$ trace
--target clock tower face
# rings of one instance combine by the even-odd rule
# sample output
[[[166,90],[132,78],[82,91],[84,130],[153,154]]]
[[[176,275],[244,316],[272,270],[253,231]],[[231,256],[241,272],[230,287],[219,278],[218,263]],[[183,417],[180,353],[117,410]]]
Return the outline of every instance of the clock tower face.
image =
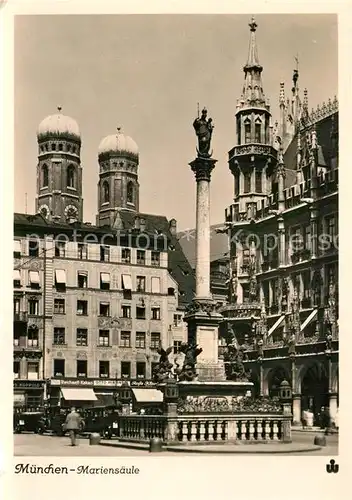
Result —
[[[50,211],[48,206],[46,205],[41,205],[39,208],[39,212],[46,220],[49,217]]]
[[[64,212],[66,219],[77,219],[78,217],[78,210],[76,206],[72,205],[67,205],[64,211]]]

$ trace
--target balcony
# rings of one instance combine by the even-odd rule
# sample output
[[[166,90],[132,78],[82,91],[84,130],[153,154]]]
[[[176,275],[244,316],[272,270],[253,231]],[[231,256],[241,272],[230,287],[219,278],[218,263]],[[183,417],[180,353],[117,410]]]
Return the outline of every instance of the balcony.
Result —
[[[234,304],[226,305],[218,311],[226,318],[237,319],[241,320],[246,319],[250,320],[252,317],[259,318],[260,314],[261,308],[260,304],[256,303],[249,304]]]
[[[14,315],[14,322],[19,323],[27,323],[28,321],[28,313],[26,312],[15,312]]]
[[[253,144],[248,144],[236,146],[230,150],[229,155],[229,161],[235,158],[240,156],[242,157],[255,155],[259,155],[264,157],[276,159],[277,157],[277,150],[270,145],[251,143]]]

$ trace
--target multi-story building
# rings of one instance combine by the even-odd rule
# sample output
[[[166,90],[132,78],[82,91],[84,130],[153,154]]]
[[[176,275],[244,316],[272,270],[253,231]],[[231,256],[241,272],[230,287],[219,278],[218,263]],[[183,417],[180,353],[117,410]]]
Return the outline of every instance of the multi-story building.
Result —
[[[184,307],[192,298],[194,291],[194,274],[177,240],[175,220],[139,212],[139,190],[138,177],[139,155],[137,146],[131,138],[120,133],[106,137],[100,144],[98,155],[100,168],[98,188],[98,210],[96,226],[83,222],[82,173],[80,158],[81,140],[77,122],[59,113],[43,120],[38,131],[37,198],[35,215],[14,214],[14,389],[16,402],[35,406],[41,404],[46,392],[55,405],[66,388],[79,387],[94,389],[95,393],[111,394],[124,379],[140,386],[151,381],[153,366],[159,359],[157,348],[173,346],[176,353],[180,343],[187,338],[186,325],[183,321]]]
[[[294,71],[291,97],[286,100],[282,83],[280,93],[280,120],[273,128],[269,104],[265,99],[261,77],[262,67],[259,62],[256,41],[256,22],[250,22],[250,47],[248,61],[244,68],[245,80],[242,94],[236,110],[237,145],[229,151],[229,166],[234,179],[234,202],[226,211],[226,224],[230,238],[230,303],[222,309],[229,331],[246,351],[246,365],[251,371],[257,393],[273,395],[284,378],[290,382],[293,392],[293,422],[300,422],[302,409],[311,407],[316,415],[323,406],[329,406],[332,417],[335,418],[338,403],[338,227],[338,107],[336,98],[309,114],[307,90],[301,102],[298,86],[298,69]]]

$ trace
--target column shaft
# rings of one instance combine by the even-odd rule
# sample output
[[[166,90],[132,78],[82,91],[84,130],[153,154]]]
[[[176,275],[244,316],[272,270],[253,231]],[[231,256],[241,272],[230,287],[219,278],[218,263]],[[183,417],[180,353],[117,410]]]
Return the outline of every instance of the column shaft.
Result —
[[[197,181],[196,221],[196,298],[210,298],[210,219],[209,215],[210,211],[209,182],[202,179]]]

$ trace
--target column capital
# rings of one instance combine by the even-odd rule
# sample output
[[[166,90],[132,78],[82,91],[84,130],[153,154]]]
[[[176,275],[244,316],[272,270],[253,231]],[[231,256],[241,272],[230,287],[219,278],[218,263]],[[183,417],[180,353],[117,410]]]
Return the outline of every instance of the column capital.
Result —
[[[217,160],[210,158],[204,158],[198,157],[189,164],[192,170],[195,174],[196,180],[197,182],[203,180],[210,182],[211,178],[211,173],[215,166]]]

